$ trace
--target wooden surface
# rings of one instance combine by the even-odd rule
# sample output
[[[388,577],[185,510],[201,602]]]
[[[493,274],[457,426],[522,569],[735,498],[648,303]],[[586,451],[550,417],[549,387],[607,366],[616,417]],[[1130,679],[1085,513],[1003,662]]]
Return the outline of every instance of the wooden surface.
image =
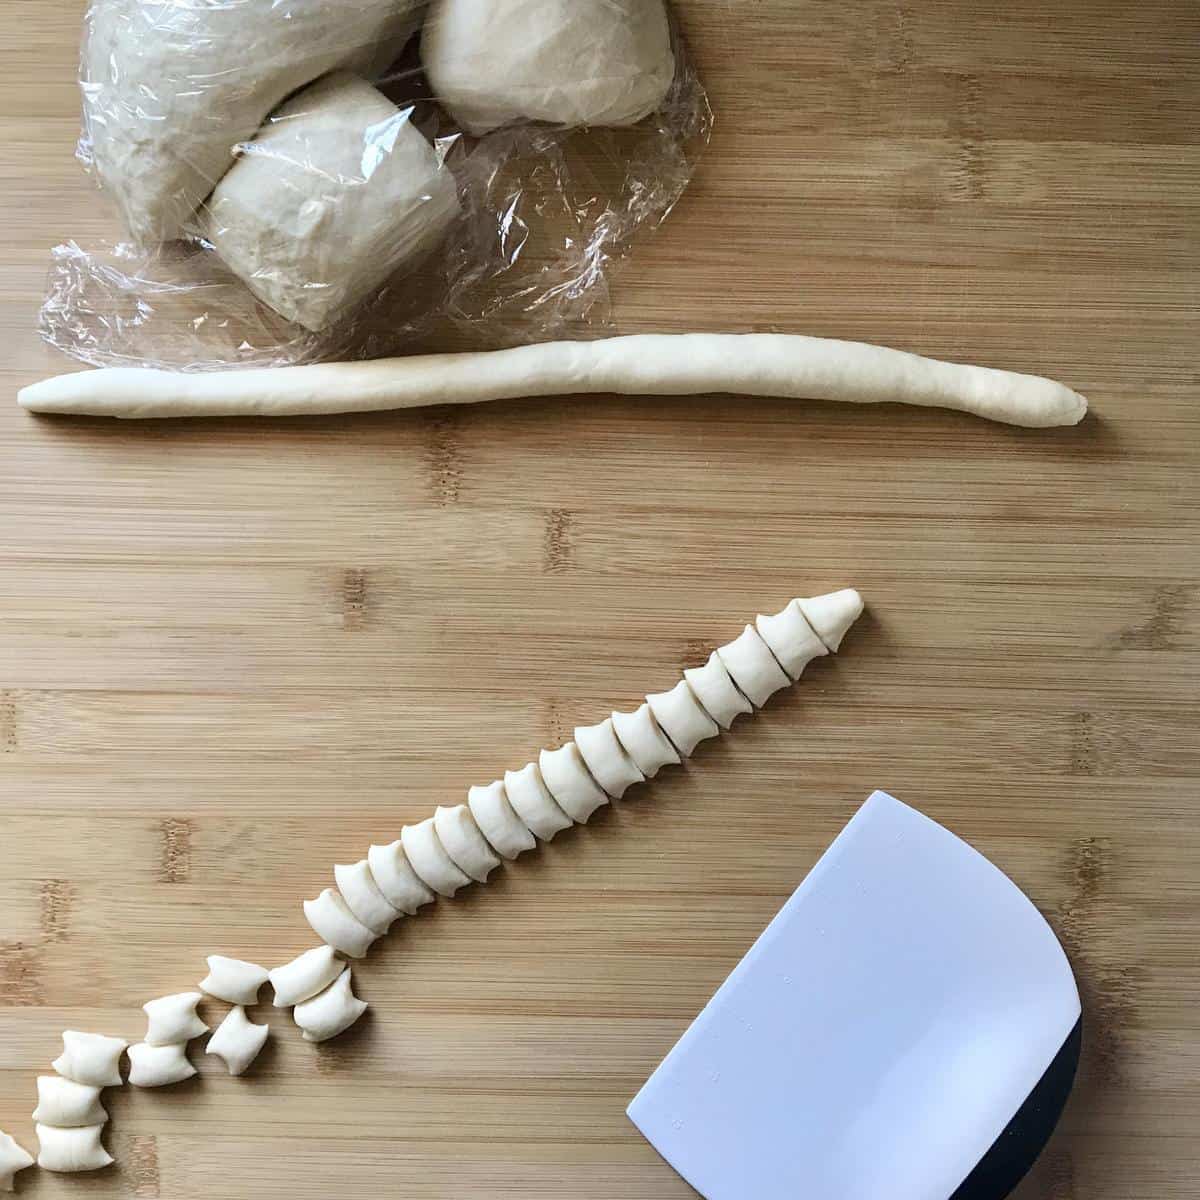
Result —
[[[1072,431],[1021,432],[945,413],[717,399],[530,403],[355,419],[141,426],[29,418],[11,402],[17,386],[64,366],[32,332],[51,245],[107,232],[107,213],[74,162],[78,2],[3,3],[0,438],[0,1125],[31,1146],[34,1085],[65,1026],[139,1036],[143,1000],[194,984],[210,951],[278,963],[311,943],[298,903],[326,883],[330,866],[641,694],[792,595],[855,583],[872,608],[841,654],[732,735],[482,888],[407,923],[356,972],[372,1016],[342,1041],[312,1050],[283,1019],[253,1076],[233,1081],[202,1060],[202,1080],[160,1093],[109,1093],[116,1167],[88,1180],[24,1174],[27,1196],[509,1198],[663,1200],[690,1194],[625,1121],[625,1103],[869,790],[885,786],[966,837],[1023,885],[1062,935],[1082,982],[1089,1029],[1082,1076],[1059,1133],[1020,1195],[1025,1200],[1182,1200],[1198,1195],[1200,716],[1200,411],[1197,406],[1200,12],[1188,0],[811,4],[693,0],[681,12],[718,117],[702,172],[668,224],[618,279],[621,329],[774,329],[840,335],[1060,377],[1091,396],[1096,416]]]

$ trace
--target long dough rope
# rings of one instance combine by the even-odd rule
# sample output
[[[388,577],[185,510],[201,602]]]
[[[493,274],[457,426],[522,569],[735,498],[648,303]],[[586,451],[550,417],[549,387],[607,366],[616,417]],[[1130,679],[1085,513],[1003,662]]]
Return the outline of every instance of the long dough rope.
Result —
[[[719,393],[863,403],[896,402],[960,410],[1005,423],[1033,427],[1076,424],[1087,411],[1087,399],[1063,385],[1044,378],[982,367],[950,363],[863,343],[781,334],[695,334],[635,335],[586,342],[559,341],[495,351],[208,373],[181,373],[139,368],[107,368],[54,377],[22,389],[17,400],[30,411],[136,418],[345,413],[565,394],[677,395]]]

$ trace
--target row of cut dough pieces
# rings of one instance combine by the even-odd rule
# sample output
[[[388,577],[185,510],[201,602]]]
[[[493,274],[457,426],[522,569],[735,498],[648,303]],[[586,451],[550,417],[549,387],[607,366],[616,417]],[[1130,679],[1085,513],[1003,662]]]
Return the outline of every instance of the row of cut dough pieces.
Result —
[[[688,670],[671,691],[647,696],[646,703],[632,713],[619,713],[594,726],[576,728],[574,740],[555,750],[542,750],[537,761],[487,786],[470,788],[467,805],[437,809],[433,817],[403,829],[399,840],[388,846],[371,846],[366,860],[334,867],[337,886],[304,903],[305,918],[328,946],[351,958],[361,958],[394,921],[441,896],[449,897],[473,881],[484,882],[496,867],[577,822],[586,822],[597,808],[694,751],[699,742],[729,728],[736,716],[762,706],[774,692],[799,678],[809,660],[837,650],[844,635],[864,609],[860,595],[850,588],[816,597],[795,599],[776,615],[758,617],[736,640],[715,650],[703,666]]]

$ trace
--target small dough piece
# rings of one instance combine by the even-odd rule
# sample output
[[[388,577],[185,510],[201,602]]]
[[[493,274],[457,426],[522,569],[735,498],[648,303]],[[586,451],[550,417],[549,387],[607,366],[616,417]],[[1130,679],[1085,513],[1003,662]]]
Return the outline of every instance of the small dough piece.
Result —
[[[539,767],[546,786],[563,811],[576,822],[586,823],[594,811],[609,801],[609,797],[591,776],[576,744],[572,741],[553,751],[543,749],[539,756]]]
[[[62,1128],[102,1125],[108,1121],[108,1114],[100,1102],[100,1086],[80,1084],[57,1075],[37,1077],[38,1104],[31,1117],[35,1122]]]
[[[379,935],[359,921],[336,890],[326,888],[314,899],[304,901],[303,907],[305,915],[312,929],[329,945],[341,953],[352,958],[362,958]]]
[[[197,1014],[196,1007],[203,997],[200,992],[187,992],[162,997],[144,1004],[143,1008],[148,1018],[148,1027],[144,1040],[146,1045],[153,1047],[182,1043],[208,1032],[209,1027]]]
[[[792,682],[753,626],[747,624],[742,634],[734,641],[718,648],[717,653],[739,688],[755,706],[760,708],[773,693]]]
[[[291,1007],[323,990],[342,971],[343,965],[330,945],[323,945],[304,952],[289,962],[270,971],[269,979],[275,994],[274,1005],[279,1008]]]
[[[185,1080],[197,1074],[196,1068],[187,1058],[185,1042],[155,1046],[144,1043],[135,1044],[129,1048],[130,1067],[129,1082],[133,1086],[151,1088],[171,1085]]]
[[[658,724],[670,739],[680,754],[686,757],[692,754],[699,742],[718,735],[720,727],[703,709],[686,680],[680,680],[670,692],[647,695],[647,702]]]
[[[82,1084],[99,1087],[120,1086],[122,1082],[120,1071],[120,1059],[129,1044],[125,1039],[69,1030],[62,1033],[64,1052],[50,1065],[63,1077]]]
[[[412,915],[422,906],[435,900],[435,893],[423,883],[409,864],[401,840],[397,840],[386,846],[371,845],[368,852],[368,864],[377,886],[388,902],[400,912]]]
[[[337,864],[334,869],[335,881],[347,906],[358,921],[380,936],[387,933],[393,923],[403,915],[400,911],[393,907],[383,894],[373,876],[367,860],[363,859],[352,865]]]
[[[679,764],[681,759],[672,742],[665,736],[648,704],[644,703],[632,713],[614,712],[611,717],[615,734],[635,765],[649,778],[655,776],[662,766]]]
[[[686,669],[682,674],[703,708],[724,730],[729,729],[737,715],[754,711],[751,704],[737,687],[718,654],[714,650],[703,667]]]
[[[337,1036],[355,1023],[368,1007],[367,1003],[353,996],[351,970],[348,966],[333,984],[317,996],[296,1007],[293,1013],[294,1020],[303,1031],[303,1039],[312,1042],[321,1042]]]
[[[430,817],[414,826],[404,826],[401,832],[401,841],[410,865],[419,878],[438,894],[447,897],[453,897],[460,888],[470,884],[471,878],[455,864],[440,841],[434,825],[434,818]]]
[[[770,616],[759,615],[755,622],[758,633],[792,680],[798,680],[809,661],[829,653],[825,644],[816,633],[805,616],[798,599],[793,599],[782,611]]]
[[[33,1165],[35,1159],[9,1135],[0,1130],[0,1190],[11,1192],[15,1190],[14,1177],[16,1173]]]
[[[514,860],[523,852],[534,849],[537,843],[534,836],[518,817],[507,796],[504,783],[498,780],[486,786],[472,786],[468,793],[468,805],[480,830],[495,851],[505,859]]]
[[[845,634],[864,611],[864,603],[860,594],[854,589],[844,589],[810,598],[800,598],[796,602],[802,610],[809,623],[830,651],[837,652]]]
[[[500,865],[500,859],[494,853],[480,830],[470,809],[462,804],[450,808],[440,806],[435,810],[434,825],[438,838],[449,857],[460,869],[477,882],[485,882],[490,872]]]
[[[218,1057],[225,1063],[230,1075],[237,1076],[245,1072],[260,1052],[269,1035],[269,1027],[265,1024],[256,1024],[249,1020],[242,1006],[232,1008],[207,1043],[206,1053]]]
[[[206,958],[210,973],[197,985],[202,991],[228,1003],[238,1005],[252,1005],[257,1003],[259,991],[270,975],[267,969],[254,963],[218,955],[211,955]]]
[[[630,786],[645,781],[646,777],[620,743],[614,730],[612,717],[590,727],[575,727],[574,740],[591,775],[612,798],[621,798]]]
[[[436,0],[422,33],[422,61],[436,96],[466,130],[477,135],[519,119],[574,125],[622,126],[635,122],[661,105],[675,75],[675,64],[664,0]]]
[[[536,763],[531,762],[517,772],[506,771],[503,782],[508,799],[516,814],[537,837],[548,842],[559,832],[572,826],[574,822],[566,815],[550,793]]]
[[[110,1165],[114,1160],[103,1147],[100,1140],[104,1125],[100,1124],[88,1127],[58,1128],[38,1123],[35,1127],[40,1146],[37,1164],[43,1169],[58,1173],[71,1173],[98,1170]]]

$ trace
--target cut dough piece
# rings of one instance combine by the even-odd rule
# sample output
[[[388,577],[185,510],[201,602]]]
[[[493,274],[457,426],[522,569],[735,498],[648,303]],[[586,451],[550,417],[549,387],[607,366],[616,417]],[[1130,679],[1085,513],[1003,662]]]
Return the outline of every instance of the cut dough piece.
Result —
[[[798,680],[809,661],[829,653],[825,644],[815,632],[805,616],[798,599],[793,599],[782,611],[770,616],[759,615],[755,622],[758,633],[792,680]]]
[[[472,786],[468,793],[468,805],[480,830],[495,851],[504,858],[511,860],[517,858],[522,852],[536,848],[536,839],[516,814],[507,796],[504,783],[498,780],[484,787]]]
[[[269,1035],[269,1027],[265,1024],[256,1024],[249,1020],[243,1007],[237,1006],[229,1012],[207,1043],[206,1053],[218,1057],[225,1063],[230,1075],[237,1076],[245,1072],[260,1052]]]
[[[37,1077],[38,1104],[31,1117],[35,1122],[62,1128],[102,1125],[108,1121],[108,1114],[100,1102],[100,1087],[82,1084],[55,1075]]]
[[[422,60],[435,94],[464,128],[476,135],[521,118],[564,125],[628,125],[660,106],[674,78],[675,64],[664,0],[436,0],[422,34]]]
[[[550,793],[541,775],[540,769],[536,763],[531,762],[517,772],[509,771],[504,774],[504,785],[509,801],[517,815],[536,836],[545,841],[551,840],[557,833],[572,826],[574,822],[566,815]]]
[[[209,1027],[197,1014],[196,1007],[203,998],[201,992],[188,992],[161,997],[144,1004],[143,1008],[148,1018],[148,1026],[144,1041],[147,1046],[155,1047],[186,1042],[207,1032]]]
[[[129,1083],[134,1086],[148,1088],[166,1086],[181,1082],[197,1074],[196,1069],[186,1056],[187,1043],[181,1042],[157,1046],[141,1043],[130,1046],[129,1051],[130,1064]]]
[[[472,880],[454,862],[447,853],[438,836],[432,816],[414,826],[404,826],[401,833],[401,841],[410,865],[419,878],[438,894],[447,897],[453,897],[460,888],[469,885]]]
[[[860,594],[854,589],[844,589],[812,598],[799,598],[797,602],[812,627],[830,651],[837,652],[845,634],[863,612],[864,603]]]
[[[573,741],[555,750],[541,750],[539,757],[539,767],[546,786],[563,811],[576,822],[586,823],[594,811],[609,801],[609,797],[591,776],[576,745]]]
[[[50,1065],[63,1077],[85,1085],[100,1087],[120,1086],[122,1082],[119,1065],[120,1059],[129,1044],[125,1039],[69,1030],[62,1033],[64,1052]]]
[[[456,183],[431,144],[412,123],[413,108],[399,109],[369,83],[342,71],[326,77],[292,97],[269,118],[214,189],[201,216],[202,231],[221,259],[262,301],[288,319],[316,332],[326,328],[355,308],[400,268],[417,260],[440,239],[458,212]]]
[[[304,1039],[313,1042],[325,1041],[343,1032],[356,1022],[368,1007],[367,1003],[355,997],[351,987],[351,971],[348,966],[333,984],[322,993],[295,1008],[293,1014],[294,1019],[303,1032]]]
[[[330,945],[323,945],[304,952],[289,962],[272,970],[268,976],[275,994],[274,1005],[279,1008],[291,1007],[323,990],[342,971],[343,965]]]
[[[334,869],[335,880],[346,905],[357,920],[378,935],[385,935],[393,923],[403,915],[386,899],[373,876],[367,860],[363,859],[352,865],[337,864]]]
[[[647,778],[653,777],[663,766],[679,764],[681,759],[673,744],[663,733],[649,705],[645,703],[632,713],[614,712],[611,718],[615,734],[634,763]]]
[[[11,1192],[15,1190],[14,1177],[16,1173],[33,1165],[35,1159],[9,1135],[0,1130],[0,1190]]]
[[[368,852],[368,864],[376,884],[389,903],[400,912],[412,915],[422,906],[435,901],[435,893],[422,882],[410,865],[400,839],[386,846],[371,845]]]
[[[438,839],[450,858],[460,869],[477,882],[485,882],[490,872],[500,865],[501,860],[492,850],[479,828],[471,811],[467,806],[461,804],[450,808],[439,806],[435,811],[434,826]]]
[[[714,650],[703,667],[686,669],[682,674],[703,708],[723,729],[729,729],[738,714],[753,712],[753,707],[736,685],[718,654]]]
[[[89,32],[83,52],[83,97],[86,134],[98,173],[135,241],[147,244],[173,239],[232,164],[234,146],[254,137],[270,111],[290,94],[338,66],[366,69],[381,57],[379,42],[402,31],[415,4],[400,0],[290,0],[286,3],[147,3],[143,0],[95,0],[88,16]]]
[[[198,985],[203,992],[234,1005],[252,1005],[257,1002],[259,991],[270,975],[267,969],[254,963],[218,955],[207,956],[209,973]]]
[[[363,924],[355,917],[337,890],[326,888],[314,899],[304,901],[303,907],[305,915],[312,928],[329,946],[351,958],[362,958],[379,935]]]
[[[686,680],[680,680],[669,692],[647,695],[647,702],[658,724],[683,757],[691,756],[700,741],[719,735],[719,727],[700,705]]]
[[[608,795],[614,798],[621,798],[630,786],[645,781],[645,775],[622,746],[615,732],[612,717],[594,726],[574,728],[574,740],[590,773]]]
[[[746,625],[742,634],[734,641],[718,648],[716,652],[739,688],[756,707],[761,707],[771,695],[791,682],[763,639],[751,625]]]
[[[114,1160],[103,1147],[100,1140],[104,1125],[100,1124],[88,1127],[58,1128],[38,1123],[35,1127],[40,1146],[37,1165],[44,1169],[56,1173],[69,1173],[99,1170],[111,1164]]]

